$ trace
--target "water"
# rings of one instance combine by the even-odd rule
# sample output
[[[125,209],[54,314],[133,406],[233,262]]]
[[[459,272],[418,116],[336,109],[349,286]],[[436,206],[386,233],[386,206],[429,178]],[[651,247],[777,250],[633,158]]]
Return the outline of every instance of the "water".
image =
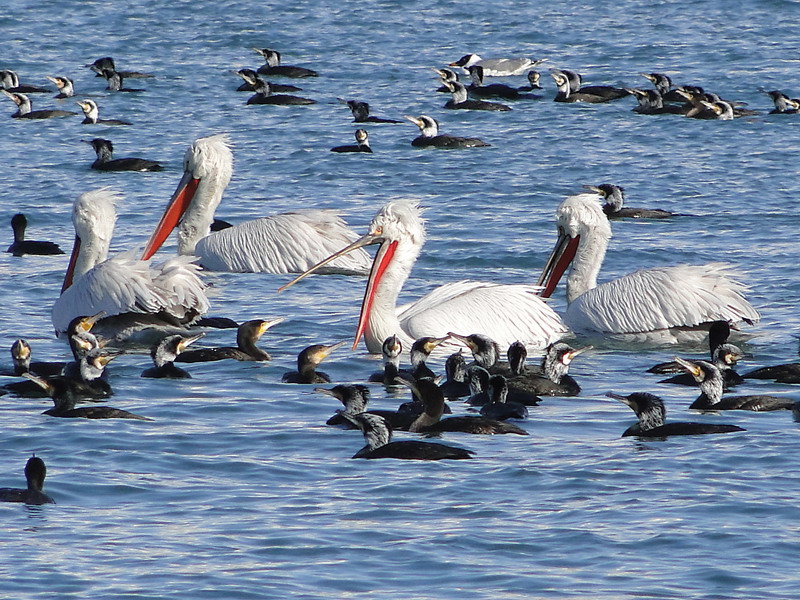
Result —
[[[555,238],[553,214],[558,203],[586,183],[612,182],[625,186],[630,206],[655,206],[691,215],[666,222],[618,222],[600,280],[644,266],[703,261],[728,261],[739,271],[763,317],[746,349],[752,354],[741,370],[797,358],[797,149],[800,120],[792,116],[761,116],[720,123],[636,115],[631,100],[595,107],[519,101],[510,114],[446,112],[431,69],[475,50],[485,56],[528,55],[583,72],[588,83],[647,86],[639,72],[666,71],[678,82],[699,84],[767,113],[772,104],[760,88],[798,95],[795,30],[799,4],[787,1],[586,3],[566,6],[462,2],[296,2],[289,6],[231,1],[32,3],[12,1],[0,20],[4,42],[3,68],[14,68],[25,82],[45,84],[44,74],[73,77],[79,96],[95,97],[103,116],[133,120],[130,128],[88,128],[75,119],[52,122],[2,121],[3,220],[22,210],[31,218],[30,237],[71,245],[70,205],[81,192],[108,184],[126,195],[112,245],[116,251],[143,245],[179,178],[184,150],[198,136],[228,131],[235,143],[235,174],[217,216],[237,221],[303,206],[337,207],[359,232],[389,199],[416,197],[427,209],[429,240],[403,295],[412,299],[440,283],[469,277],[504,282],[535,281]],[[643,370],[680,352],[703,356],[703,348],[599,348],[576,359],[572,371],[585,390],[580,398],[546,400],[525,425],[531,436],[447,436],[445,441],[475,449],[479,459],[444,465],[348,459],[363,444],[360,435],[323,426],[336,407],[330,398],[278,382],[304,346],[352,338],[363,287],[361,280],[318,276],[279,296],[274,292],[288,277],[252,274],[211,274],[213,313],[234,318],[287,317],[264,337],[271,364],[193,364],[189,381],[141,380],[148,356],[126,355],[112,363],[113,405],[147,415],[153,422],[63,420],[40,416],[46,401],[6,398],[2,406],[4,457],[0,486],[21,486],[24,462],[34,450],[50,467],[45,488],[58,503],[47,507],[2,506],[2,596],[10,598],[525,598],[796,598],[794,563],[798,545],[797,425],[789,414],[689,415],[696,389],[665,386]],[[67,258],[14,257],[0,255],[0,348],[24,336],[40,360],[64,358],[66,347],[52,338],[49,312],[59,289]],[[418,131],[412,124],[370,126],[373,156],[335,155],[328,148],[351,142],[355,125],[336,97],[366,99],[377,115],[432,114],[452,134],[481,136],[493,147],[468,151],[419,151],[408,144]],[[278,48],[286,63],[316,68],[322,76],[300,82],[304,95],[321,101],[311,108],[247,107],[232,69],[259,65],[254,46]],[[748,433],[646,442],[618,437],[634,419],[628,408],[603,397],[606,391],[651,391],[665,398],[670,418],[739,423]],[[89,170],[93,151],[79,139],[112,138],[117,156],[142,156],[166,163],[163,173],[100,173]],[[83,65],[110,54],[121,68],[154,72],[157,78],[127,82],[147,93],[110,95]],[[379,363],[362,351],[340,349],[323,366],[336,382],[361,382]],[[406,397],[374,387],[373,406],[390,408]],[[786,386],[755,382],[739,389],[800,395]],[[214,331],[203,340],[220,346],[232,343],[232,331]],[[48,95],[35,95],[34,109],[57,105]],[[545,95],[555,93],[545,73]],[[554,304],[563,311],[563,289]]]

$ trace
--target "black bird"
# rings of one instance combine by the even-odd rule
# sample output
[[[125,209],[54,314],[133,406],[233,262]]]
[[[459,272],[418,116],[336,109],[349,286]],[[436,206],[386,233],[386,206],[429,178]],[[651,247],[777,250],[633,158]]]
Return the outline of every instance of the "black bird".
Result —
[[[342,103],[347,104],[350,109],[353,116],[353,122],[360,123],[402,123],[402,121],[372,116],[370,114],[370,108],[368,102],[353,100],[345,100],[341,98],[337,99]]]
[[[448,82],[445,83],[451,91],[452,98],[445,103],[444,108],[449,109],[466,110],[512,111],[510,106],[501,103],[479,100],[469,99],[466,87],[461,82]]]
[[[313,70],[297,66],[281,65],[281,54],[276,50],[254,48],[255,51],[263,57],[266,63],[258,68],[258,73],[267,75],[278,76],[283,76],[293,78],[317,77],[318,73]]]
[[[76,103],[80,106],[84,113],[85,117],[81,124],[123,125],[130,125],[132,124],[128,121],[117,119],[103,119],[99,118],[99,108],[95,101],[91,99],[85,99]]]
[[[577,88],[575,83],[580,81],[580,76],[576,74],[570,78],[571,73],[565,70],[551,69],[551,75],[557,85],[558,91],[554,99],[557,102],[572,102],[603,103],[628,96],[630,93],[627,89],[608,86],[597,85],[591,86],[584,86],[579,82]]]
[[[630,436],[660,438],[676,435],[688,435],[709,434],[745,431],[744,429],[735,425],[688,422],[665,423],[666,410],[662,401],[659,397],[649,393],[639,392],[625,396],[614,393],[608,391],[607,396],[622,402],[631,408],[637,415],[639,422],[625,430],[622,437]]]
[[[110,140],[99,138],[95,138],[91,140],[81,140],[84,142],[90,144],[96,153],[97,158],[91,165],[92,169],[104,171],[132,171],[147,172],[162,171],[163,167],[160,163],[151,160],[135,157],[131,157],[116,159],[113,158],[113,145]]]
[[[271,88],[269,83],[263,80],[258,80],[254,86],[254,90],[256,93],[247,100],[246,104],[251,105],[255,104],[258,105],[266,104],[273,105],[305,105],[316,104],[316,100],[287,94],[272,94]]]
[[[344,153],[372,153],[372,150],[369,144],[368,135],[367,131],[363,129],[357,129],[355,132],[355,137],[357,144],[353,145],[344,145],[331,148],[331,152]]]
[[[486,147],[491,145],[478,138],[472,138],[452,136],[447,134],[439,134],[438,122],[430,116],[424,115],[418,117],[406,116],[404,117],[419,127],[421,134],[412,141],[411,145],[417,147],[434,147],[450,149],[457,148]]]
[[[99,77],[103,76],[103,71],[108,70],[117,71],[123,78],[150,78],[155,77],[151,74],[134,71],[117,70],[114,61],[112,57],[103,57],[94,61],[93,63],[85,65],[97,74],[96,76]]]
[[[300,383],[304,384],[323,383],[330,383],[330,377],[325,373],[316,371],[316,367],[332,352],[346,342],[342,341],[331,345],[311,345],[300,352],[297,359],[297,364],[298,370],[284,373],[282,381],[286,383]]]
[[[789,363],[759,368],[744,374],[743,379],[773,379],[780,383],[800,383],[800,362]]]
[[[410,351],[411,373],[414,379],[427,378],[434,379],[436,375],[425,363],[434,349],[449,338],[449,336],[436,338],[438,337],[425,336],[418,339],[413,343]]]
[[[65,99],[74,96],[74,83],[72,79],[65,77],[55,76],[57,77],[46,76],[46,78],[55,84],[59,92],[53,97],[57,99]]]
[[[40,458],[33,455],[27,462],[24,471],[27,483],[27,489],[13,488],[0,488],[0,501],[7,502],[16,502],[37,505],[46,504],[55,502],[50,496],[43,492],[43,487],[46,474],[46,467],[44,461]]]
[[[483,406],[480,411],[480,415],[490,418],[499,420],[514,419],[524,419],[528,417],[528,410],[526,406],[518,402],[508,400],[508,395],[509,391],[506,379],[503,375],[492,375],[488,381],[487,387],[488,403]]]
[[[24,375],[41,386],[53,400],[55,407],[41,413],[56,417],[98,419],[115,418],[135,419],[150,421],[152,419],[135,414],[125,410],[104,405],[76,408],[75,405],[78,399],[66,378],[55,378],[46,380],[30,374]]]
[[[399,364],[402,351],[402,345],[397,336],[393,335],[385,339],[382,345],[382,354],[384,362],[384,370],[372,373],[368,379],[369,382],[382,383],[385,385],[395,385],[395,380],[400,371]]]
[[[12,118],[25,119],[45,119],[78,115],[76,112],[57,109],[32,110],[32,104],[27,95],[20,93],[12,93],[5,90],[0,90],[17,105],[17,111],[11,115]]]
[[[191,378],[190,373],[183,369],[177,367],[174,363],[176,359],[186,347],[204,335],[204,332],[193,336],[187,337],[180,335],[171,335],[164,338],[151,349],[151,357],[155,366],[146,369],[141,373],[141,377],[150,378],[163,378],[182,379]]]
[[[226,359],[232,359],[242,361],[270,361],[271,357],[268,352],[255,345],[265,333],[272,327],[284,321],[284,317],[267,320],[257,319],[246,321],[237,327],[237,347],[198,348],[181,352],[174,361],[188,363],[214,361]]]
[[[2,70],[0,73],[0,88],[12,93],[21,93],[25,94],[32,93],[47,93],[52,91],[51,89],[25,84],[21,84],[18,76],[16,72],[11,70]]]
[[[665,210],[657,209],[638,208],[624,207],[624,187],[612,184],[605,183],[596,186],[592,185],[584,185],[583,187],[602,196],[605,201],[603,207],[603,211],[609,219],[626,218],[661,219],[680,215]]]
[[[28,223],[27,219],[23,213],[16,213],[11,220],[11,225],[14,238],[14,242],[7,248],[6,252],[11,253],[15,256],[22,256],[26,254],[35,255],[53,255],[64,254],[64,251],[60,249],[59,245],[55,243],[47,241],[25,240],[25,234]]]
[[[31,361],[32,353],[30,344],[25,339],[17,339],[12,344],[10,349],[12,361],[12,368],[0,371],[0,375],[20,377],[27,372],[32,372],[40,376],[45,377],[57,375],[61,373],[66,363],[62,361],[58,362],[53,362]]]
[[[445,362],[445,381],[440,384],[440,388],[446,398],[456,398],[470,395],[470,387],[466,380],[466,374],[467,370],[466,363],[462,353],[462,348],[459,351],[450,355]]]
[[[137,93],[146,91],[145,89],[139,88],[128,88],[123,86],[123,76],[117,71],[109,69],[104,69],[102,73],[103,77],[105,77],[107,81],[107,90],[115,92],[130,92]]]
[[[454,71],[450,69],[444,68],[441,69],[436,68],[432,69],[438,74],[443,84],[435,91],[443,93],[450,93],[450,89],[447,84],[450,82],[455,82],[459,81],[459,75]]]
[[[775,107],[769,114],[797,114],[800,110],[800,101],[790,98],[782,92],[777,90],[766,92],[772,99]]]
[[[720,370],[714,365],[705,361],[689,361],[676,357],[675,360],[681,364],[694,378],[701,390],[700,396],[690,405],[690,409],[711,411],[726,410],[768,411],[781,410],[791,410],[797,405],[797,401],[790,398],[766,395],[745,395],[723,396],[724,381]]]
[[[681,115],[686,115],[691,108],[691,104],[686,103],[680,104],[673,104],[669,103],[665,104],[660,92],[656,89],[651,89],[643,90],[635,88],[626,88],[628,92],[636,98],[638,103],[633,112],[648,115],[676,114]]]
[[[655,87],[656,91],[658,91],[661,97],[663,102],[670,102],[685,103],[686,99],[677,89],[673,88],[672,80],[666,74],[660,73],[640,73],[641,76],[649,80]],[[702,88],[693,88],[698,89],[702,92]]]
[[[465,344],[472,354],[475,364],[482,367],[492,373],[498,373],[505,374],[509,372],[506,366],[499,365],[500,348],[496,341],[489,337],[483,334],[477,334],[463,335],[452,332],[448,332],[448,336]]]
[[[466,381],[469,388],[469,396],[465,402],[471,406],[483,406],[489,402],[488,385],[491,375],[487,369],[477,364],[473,364],[466,369]]]
[[[526,75],[529,83],[528,85],[517,88],[519,92],[531,92],[543,89],[539,82],[541,77],[540,72],[531,69]],[[540,99],[544,97],[542,95],[530,94],[526,94],[525,98]]]
[[[21,376],[35,375],[48,381],[61,380],[77,401],[93,401],[110,397],[113,392],[107,380],[103,378],[106,366],[116,355],[107,353],[99,347],[91,350],[74,362],[65,363],[62,370],[55,375],[43,376],[32,370],[21,373]],[[5,385],[2,389],[17,396],[24,397],[42,397],[48,395],[47,390],[35,382],[27,381],[21,381]]]
[[[745,356],[742,350],[733,344],[725,343],[716,347],[712,354],[711,363],[720,371],[723,381],[723,390],[725,391],[734,386],[741,384],[744,380],[734,368],[738,361]],[[695,379],[681,366],[683,372],[672,377],[659,381],[659,383],[666,383],[682,385],[696,385]]]
[[[527,431],[515,425],[501,421],[480,416],[454,416],[441,419],[446,404],[442,392],[433,380],[425,378],[418,380],[414,383],[402,380],[422,402],[424,406],[424,412],[409,426],[409,431],[423,433],[460,432],[475,434],[509,434],[528,435]]]
[[[507,99],[517,99],[521,97],[518,89],[502,83],[484,84],[484,68],[479,65],[473,65],[467,68],[473,82],[466,88],[469,94],[478,98],[495,97]]]
[[[352,457],[369,459],[388,458],[415,460],[468,459],[475,455],[473,451],[443,444],[417,440],[391,441],[392,429],[383,417],[368,413],[361,413],[354,416],[343,412],[344,417],[360,428],[367,444]]]
[[[255,89],[261,79],[256,71],[252,69],[245,68],[233,71],[243,79],[243,83],[238,87],[236,91],[255,91]],[[269,81],[269,85],[272,92],[282,93],[287,92],[302,91],[302,88],[293,85],[276,83]]]
[[[367,386],[359,384],[341,384],[329,389],[320,387],[314,388],[315,392],[326,394],[339,400],[345,408],[336,412],[325,424],[332,426],[343,426],[348,429],[358,428],[355,424],[344,416],[344,414],[351,416],[366,412],[380,416],[386,420],[393,430],[407,430],[418,415],[404,409],[400,411],[382,410],[366,410],[370,399],[370,391]]]

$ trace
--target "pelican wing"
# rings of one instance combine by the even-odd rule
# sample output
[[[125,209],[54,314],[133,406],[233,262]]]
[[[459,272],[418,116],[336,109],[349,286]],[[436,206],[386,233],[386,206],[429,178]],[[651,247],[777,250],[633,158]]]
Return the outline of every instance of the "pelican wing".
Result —
[[[90,315],[103,311],[108,316],[129,313],[156,313],[164,311],[182,319],[191,308],[203,313],[207,311],[208,304],[203,291],[204,287],[192,265],[188,265],[192,257],[180,257],[167,261],[152,271],[149,262],[137,260],[134,252],[126,252],[115,256],[97,265],[78,279],[57,299],[52,312],[52,320],[57,332],[63,332],[75,316]]]
[[[556,312],[538,294],[539,287],[526,285],[507,285],[464,280],[444,285],[434,290],[414,303],[400,308],[398,313],[403,329],[414,339],[424,336],[443,336],[452,331],[465,334],[482,333],[491,337],[503,347],[507,347],[517,339],[533,350],[539,350],[564,336],[569,331]]]
[[[353,242],[358,237],[334,211],[324,210],[304,210],[275,215],[246,222],[211,234],[198,242],[195,252],[204,268],[217,271],[282,273],[303,272]],[[337,258],[319,273],[367,274],[371,265],[369,255],[361,248],[351,254]]]
[[[698,266],[684,265],[639,270],[586,291],[573,301],[567,309],[565,320],[573,330],[612,333],[638,333],[678,327],[690,327],[716,320],[730,320],[737,323],[743,320],[758,321],[760,316],[744,297],[747,287],[734,279],[728,266],[719,263]]]

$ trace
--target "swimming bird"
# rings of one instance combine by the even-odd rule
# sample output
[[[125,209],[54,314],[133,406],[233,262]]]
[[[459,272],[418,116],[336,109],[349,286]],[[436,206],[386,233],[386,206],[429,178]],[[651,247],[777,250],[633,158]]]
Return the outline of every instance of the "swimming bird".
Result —
[[[26,377],[42,387],[52,399],[54,403],[54,407],[41,413],[51,416],[66,418],[79,418],[96,419],[119,418],[151,421],[152,419],[120,409],[105,405],[99,405],[76,408],[75,405],[78,400],[66,379],[62,378],[55,378],[47,380],[31,374],[25,374]]]
[[[469,99],[466,87],[461,82],[447,82],[446,84],[449,88],[453,97],[445,103],[444,108],[448,109],[469,110],[511,111],[512,110],[509,106],[501,103],[482,100]]]
[[[466,363],[461,348],[459,351],[448,356],[445,362],[445,381],[440,384],[440,388],[446,398],[456,398],[470,395],[470,387],[466,379],[467,370]]]
[[[281,317],[267,320],[259,319],[250,320],[239,325],[237,331],[237,347],[199,348],[181,352],[175,360],[187,363],[217,361],[227,359],[232,359],[242,361],[268,361],[272,359],[269,353],[256,345],[259,340],[271,327],[283,322],[284,318]]]
[[[64,254],[64,252],[56,243],[48,241],[25,240],[25,234],[28,223],[27,219],[23,213],[17,213],[11,218],[11,223],[14,239],[13,243],[7,248],[6,252],[11,253],[15,256],[19,257],[27,254],[32,255],[53,255]]]
[[[348,145],[338,146],[330,149],[332,152],[343,153],[359,152],[364,153],[372,153],[372,150],[369,144],[368,135],[367,131],[363,129],[357,129],[355,132],[356,145]]]
[[[666,410],[662,400],[657,396],[644,392],[638,392],[625,396],[608,391],[606,395],[627,405],[636,413],[639,422],[625,430],[622,437],[630,436],[660,438],[676,435],[691,435],[724,433],[740,431],[746,430],[736,425],[688,422],[665,423]]]
[[[541,74],[535,70],[529,70],[526,76],[529,85],[517,87],[517,90],[521,92],[531,92],[543,89],[540,84]],[[542,95],[533,95],[529,94],[524,97],[536,99],[541,99]]]
[[[118,119],[103,119],[99,118],[99,108],[96,102],[91,99],[85,99],[77,102],[83,111],[85,117],[81,124],[96,124],[118,126],[127,125],[131,125],[131,122]]]
[[[292,371],[284,373],[282,377],[282,382],[287,383],[300,383],[304,384],[321,383],[330,383],[330,378],[326,373],[316,371],[316,369],[322,361],[330,355],[333,351],[342,346],[346,342],[343,341],[330,345],[315,344],[307,347],[299,353],[297,360],[297,371]]]
[[[558,91],[554,99],[557,102],[572,102],[603,103],[622,98],[627,96],[631,93],[625,88],[621,88],[600,85],[575,87],[574,82],[570,80],[568,72],[558,69],[550,69],[551,76],[556,84]]]
[[[243,83],[238,87],[236,91],[254,91],[261,79],[256,71],[252,69],[244,68],[233,72],[243,78]],[[269,82],[270,91],[276,93],[280,93],[298,91],[302,91],[302,88],[293,85],[276,83],[271,81]]]
[[[521,75],[529,69],[543,62],[543,60],[533,60],[526,57],[508,58],[494,58],[482,59],[478,54],[468,54],[447,65],[461,67],[466,73],[472,65],[478,65],[483,68],[485,76],[508,76]]]
[[[51,376],[60,373],[65,364],[63,361],[58,363],[40,362],[33,363],[31,360],[32,354],[32,350],[30,344],[24,339],[21,338],[14,341],[10,348],[12,363],[11,369],[4,368],[0,371],[0,375],[7,376],[14,376],[18,377],[27,372],[34,372],[43,376]]]
[[[350,109],[353,116],[353,122],[360,123],[402,123],[402,121],[372,116],[370,114],[370,108],[368,102],[353,100],[345,100],[341,98],[338,98],[339,102],[346,104]]]
[[[445,337],[452,330],[484,331],[500,343],[507,345],[518,339],[533,348],[541,348],[562,336],[567,331],[560,318],[537,294],[538,287],[524,285],[507,285],[470,281],[461,281],[445,284],[412,303],[397,308],[397,298],[425,242],[425,228],[418,203],[401,200],[388,203],[380,209],[372,221],[367,234],[308,270],[280,289],[287,288],[337,257],[367,245],[380,244],[368,280],[353,346],[355,350],[363,334],[368,352],[379,353],[384,339],[390,335],[397,335],[408,348],[415,339],[425,336]]]
[[[123,81],[123,77],[119,72],[109,69],[104,69],[102,73],[103,77],[107,80],[107,90],[114,92],[130,92],[137,93],[146,91],[144,88],[130,88],[124,87]]]
[[[774,104],[774,109],[768,114],[797,114],[800,110],[800,100],[792,99],[782,92],[777,90],[766,92],[771,98]]]
[[[55,502],[50,496],[43,492],[43,487],[46,474],[46,467],[44,461],[40,458],[33,455],[27,462],[24,471],[27,484],[27,489],[13,488],[0,488],[0,501],[5,502],[17,502],[35,505],[47,504]]]
[[[567,282],[567,309],[564,322],[575,332],[586,332],[623,337],[630,341],[674,343],[684,339],[703,339],[706,334],[698,329],[715,320],[758,322],[760,315],[744,297],[746,287],[732,278],[730,267],[719,263],[700,265],[680,265],[639,270],[609,282],[597,286],[597,278],[611,235],[610,224],[598,201],[598,196],[593,194],[579,194],[563,200],[557,211],[558,240],[538,282],[543,288],[542,297],[549,297],[567,268],[572,263]]]
[[[800,362],[794,362],[777,365],[762,367],[749,372],[743,375],[743,379],[771,379],[775,380],[779,383],[800,383]]]
[[[17,111],[11,115],[12,118],[27,119],[45,119],[72,116],[76,115],[76,112],[57,109],[32,110],[32,104],[28,96],[22,93],[12,93],[5,90],[0,90],[5,95],[15,103],[17,107]]]
[[[466,381],[469,387],[469,396],[464,402],[471,406],[483,406],[488,403],[490,399],[488,393],[488,383],[491,376],[488,370],[474,363],[466,369]]]
[[[676,361],[682,365],[692,376],[700,387],[701,394],[688,408],[693,409],[710,411],[727,410],[767,411],[784,410],[791,410],[798,404],[797,400],[786,397],[766,395],[723,395],[724,387],[723,377],[719,369],[714,365],[705,361],[690,361],[675,357]]]
[[[435,379],[436,375],[426,364],[426,362],[432,352],[441,344],[449,339],[449,336],[438,337],[424,336],[414,341],[410,349],[411,374],[415,380],[425,377]]]
[[[258,73],[267,75],[278,76],[283,76],[293,78],[297,78],[318,77],[317,71],[302,67],[285,65],[281,65],[281,54],[277,50],[254,48],[257,53],[263,57],[266,63],[258,68]]]
[[[54,97],[57,99],[65,99],[74,96],[74,84],[73,80],[67,77],[55,76],[56,77],[46,76],[46,78],[55,84],[59,92]]]
[[[445,68],[437,69],[439,68],[432,68],[439,76],[443,84],[435,91],[443,93],[450,93],[450,89],[447,84],[450,82],[454,82],[459,81],[459,77],[457,73],[451,69]]]
[[[262,105],[266,104],[273,105],[306,105],[317,104],[316,100],[287,94],[273,94],[269,82],[259,79],[253,86],[255,94],[248,99],[246,104],[251,105]]]
[[[418,460],[471,459],[475,452],[469,450],[439,443],[415,440],[392,441],[392,432],[391,428],[383,417],[368,413],[362,413],[354,415],[342,414],[362,431],[367,444],[352,457],[371,459],[388,458]]]
[[[78,197],[73,207],[72,218],[76,234],[75,242],[61,293],[52,310],[52,319],[57,333],[64,332],[72,319],[76,316],[104,312],[104,316],[95,327],[103,336],[121,342],[153,334],[160,338],[168,332],[178,333],[188,324],[207,312],[209,305],[204,291],[205,286],[198,276],[198,268],[191,257],[175,257],[157,265],[137,259],[130,252],[107,257],[116,218],[116,204],[122,200],[122,195],[105,188],[87,192]]]
[[[439,129],[438,122],[430,116],[422,115],[415,117],[407,115],[403,117],[420,127],[420,135],[410,142],[412,146],[420,147],[459,148],[486,147],[491,145],[478,138],[460,137],[445,134],[439,134]]]
[[[409,427],[410,432],[427,433],[458,432],[474,434],[509,434],[528,435],[528,432],[516,425],[502,421],[481,416],[452,416],[442,419],[445,403],[442,392],[433,380],[425,378],[413,382],[402,380],[402,383],[410,388],[416,397],[420,399],[424,406],[424,411]]]
[[[730,343],[724,343],[716,347],[712,353],[710,362],[719,369],[723,380],[723,389],[726,391],[732,387],[743,383],[744,379],[734,368],[740,359],[745,356],[744,352],[738,347]],[[681,367],[681,372],[669,378],[659,381],[659,383],[666,383],[682,385],[695,385],[695,379]]]
[[[113,159],[113,145],[111,141],[103,138],[95,138],[91,140],[80,140],[91,145],[95,152],[97,157],[90,168],[103,171],[134,171],[145,172],[162,171],[163,167],[160,163],[151,160],[133,157]]]
[[[53,91],[43,87],[24,84],[21,84],[18,76],[16,72],[11,70],[2,70],[0,73],[0,88],[12,93],[21,93],[25,94],[32,93],[47,93]]]
[[[719,346],[727,342],[731,334],[731,323],[726,320],[718,320],[709,324],[708,331],[709,356],[714,360],[714,353]],[[680,373],[686,373],[685,369],[680,364],[673,360],[659,363],[649,368],[646,372],[659,374]]]
[[[381,350],[384,362],[384,369],[371,374],[368,379],[369,382],[379,382],[385,385],[395,385],[395,379],[398,375],[400,371],[399,366],[402,349],[402,344],[396,335],[391,335],[384,340]]]
[[[174,379],[191,378],[191,374],[185,370],[176,366],[174,362],[186,347],[204,335],[204,333],[200,333],[192,336],[187,337],[179,334],[171,335],[165,337],[151,348],[151,356],[154,366],[146,369],[141,373],[141,377],[150,378],[170,378]]]
[[[348,429],[359,428],[346,416],[354,416],[358,414],[367,412],[372,415],[378,415],[386,420],[391,428],[397,430],[407,430],[418,415],[406,410],[393,411],[389,410],[366,410],[370,399],[370,391],[367,385],[355,384],[341,384],[329,389],[318,387],[314,388],[315,392],[326,394],[339,400],[345,409],[338,409],[333,416],[327,420],[326,425],[335,426],[343,426]]]
[[[624,194],[625,192],[624,187],[612,184],[604,183],[596,186],[592,185],[583,185],[584,188],[600,195],[605,201],[602,207],[603,211],[609,219],[626,218],[634,218],[657,219],[667,218],[678,215],[669,211],[658,209],[624,207]]]
[[[482,416],[503,421],[509,419],[526,419],[528,416],[528,410],[526,406],[518,402],[508,400],[508,386],[506,378],[502,375],[491,375],[487,383],[487,390],[488,402],[481,407],[480,413]]]
[[[685,115],[691,110],[691,105],[686,103],[678,104],[664,103],[664,99],[658,89],[651,89],[643,90],[636,88],[625,88],[628,92],[636,98],[638,103],[633,112],[648,115],[676,114],[681,115]]]
[[[94,61],[93,63],[85,65],[97,74],[96,76],[99,77],[103,76],[103,71],[108,70],[117,71],[123,78],[152,78],[154,75],[137,71],[117,70],[114,59],[111,57],[103,57]]]
[[[46,368],[36,372],[29,368],[18,375],[24,377],[29,374],[38,376],[50,381],[54,379],[61,379],[78,401],[110,397],[113,393],[111,387],[103,377],[105,367],[116,355],[107,353],[102,349],[98,347],[87,352],[75,361],[68,363],[62,363],[62,369],[49,375],[44,374],[52,371],[48,362]],[[18,381],[3,386],[2,390],[21,397],[41,397],[46,394],[42,387],[31,381]],[[54,368],[57,363],[52,363]]]
[[[159,248],[179,222],[178,251],[181,255],[197,256],[203,268],[216,271],[281,273],[302,272],[344,245],[353,241],[357,236],[334,211],[313,209],[298,210],[249,221],[212,233],[210,229],[214,213],[232,176],[233,158],[227,134],[197,139],[187,150],[184,161],[184,174],[145,250],[143,257],[147,261]],[[356,254],[332,263],[325,273],[360,275],[368,273],[371,261],[367,253],[362,250]]]
[[[471,65],[467,70],[473,82],[466,88],[470,95],[481,98],[490,97],[497,97],[507,99],[518,99],[520,95],[519,89],[500,83],[486,84],[484,81],[484,68],[480,65]],[[445,86],[447,82],[445,79]]]
[[[671,102],[686,103],[686,98],[682,95],[673,87],[673,83],[670,77],[663,73],[640,73],[641,76],[649,80],[654,85],[660,96],[663,102]]]

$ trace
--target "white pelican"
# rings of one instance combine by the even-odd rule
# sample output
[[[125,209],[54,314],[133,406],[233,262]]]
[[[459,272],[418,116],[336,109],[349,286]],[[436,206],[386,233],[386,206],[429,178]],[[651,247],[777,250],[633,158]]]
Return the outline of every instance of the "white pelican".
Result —
[[[707,335],[701,328],[713,321],[754,322],[759,320],[759,314],[743,296],[747,287],[731,278],[729,267],[723,264],[687,265],[642,269],[597,286],[597,278],[611,235],[610,224],[599,203],[599,195],[583,193],[566,198],[557,209],[558,240],[538,282],[544,287],[543,296],[549,298],[568,265],[573,263],[567,279],[567,309],[564,321],[574,332],[610,334],[622,334],[625,340],[665,343],[700,340]]]
[[[207,312],[209,305],[204,291],[205,286],[198,276],[199,267],[192,263],[193,257],[175,257],[158,265],[136,259],[133,252],[122,253],[107,259],[110,242],[116,219],[116,205],[121,199],[121,195],[106,188],[83,193],[75,202],[72,215],[76,238],[61,294],[52,311],[52,319],[57,334],[64,332],[72,319],[77,316],[103,312],[107,316],[94,327],[107,337],[115,336],[121,342],[134,332],[146,327],[180,326]]]
[[[402,286],[421,250],[425,239],[425,231],[418,204],[408,201],[394,201],[384,206],[373,219],[367,234],[301,275],[281,289],[286,288],[336,257],[370,244],[380,244],[368,280],[353,348],[354,350],[363,334],[368,352],[380,354],[383,342],[388,336],[397,335],[404,347],[411,347],[414,340],[424,336],[444,337],[451,331],[486,333],[505,348],[518,339],[532,349],[542,349],[568,332],[558,315],[537,294],[540,288],[530,285],[505,285],[472,281],[461,281],[445,284],[412,303],[397,308],[396,302]]]
[[[189,147],[184,160],[185,173],[145,249],[143,260],[149,259],[160,247],[179,222],[178,241],[178,254],[198,256],[201,267],[214,271],[283,273],[302,272],[343,246],[352,242],[357,236],[334,211],[313,209],[284,213],[245,222],[235,226],[211,233],[210,228],[217,207],[232,175],[233,159],[228,136],[223,134],[198,139]],[[348,274],[367,274],[371,260],[363,249],[357,255],[339,260],[328,268],[327,273]]]

